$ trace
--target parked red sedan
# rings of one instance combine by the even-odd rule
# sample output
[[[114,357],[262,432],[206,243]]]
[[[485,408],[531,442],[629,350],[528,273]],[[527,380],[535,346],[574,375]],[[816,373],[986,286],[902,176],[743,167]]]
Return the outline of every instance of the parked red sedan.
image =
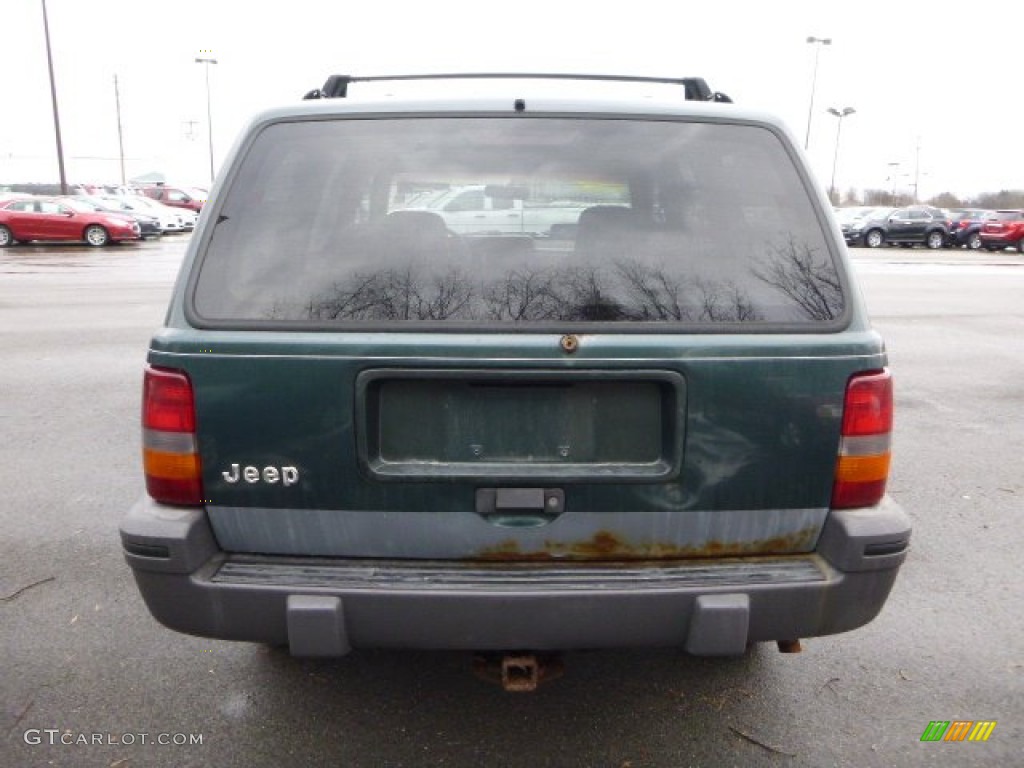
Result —
[[[1024,252],[1024,210],[997,210],[994,215],[994,219],[987,220],[979,232],[982,246],[988,250],[1000,250],[1009,246],[1016,246],[1020,252]]]
[[[0,203],[0,247],[9,246],[18,241],[60,241],[64,240],[85,241],[88,245],[97,247],[123,240],[136,240],[140,238],[140,227],[134,220],[118,214],[92,210],[71,199],[59,198],[23,198]]]
[[[188,209],[199,213],[207,199],[208,191],[198,188],[174,187],[159,184],[142,188],[144,195],[168,206]]]

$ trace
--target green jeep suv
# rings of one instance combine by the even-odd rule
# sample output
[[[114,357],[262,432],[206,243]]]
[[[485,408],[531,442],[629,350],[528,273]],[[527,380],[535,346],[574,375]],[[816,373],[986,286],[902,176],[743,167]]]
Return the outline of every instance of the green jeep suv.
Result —
[[[742,654],[752,642],[795,640],[858,628],[879,614],[909,547],[909,519],[887,495],[893,393],[883,342],[868,322],[831,209],[785,126],[772,117],[738,108],[697,78],[651,83],[618,77],[585,97],[574,80],[541,75],[480,80],[473,94],[453,97],[446,75],[374,94],[373,78],[333,77],[307,100],[259,115],[240,138],[199,219],[165,320],[149,346],[142,414],[147,493],[120,525],[124,552],[151,613],[170,628],[195,635],[285,645],[296,655],[339,656],[359,648],[462,649],[530,653],[600,647],[673,646],[698,655]],[[437,201],[474,189],[485,207],[451,209]]]

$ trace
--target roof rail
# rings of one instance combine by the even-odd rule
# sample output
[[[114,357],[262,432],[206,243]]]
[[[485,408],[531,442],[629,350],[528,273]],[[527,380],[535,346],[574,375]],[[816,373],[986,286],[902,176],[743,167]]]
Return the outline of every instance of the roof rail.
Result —
[[[349,84],[361,82],[462,79],[546,79],[669,84],[683,86],[686,100],[695,101],[710,101],[731,103],[731,99],[723,93],[712,91],[704,79],[696,77],[678,78],[666,78],[619,75],[529,73],[445,73],[443,74],[421,74],[378,76],[330,75],[322,88],[310,91],[304,95],[303,99],[338,98],[346,98]]]

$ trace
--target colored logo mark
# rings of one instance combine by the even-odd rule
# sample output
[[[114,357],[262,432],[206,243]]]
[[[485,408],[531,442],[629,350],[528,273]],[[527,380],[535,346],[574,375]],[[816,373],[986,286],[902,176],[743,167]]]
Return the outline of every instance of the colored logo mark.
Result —
[[[930,721],[919,740],[922,741],[932,742],[943,741],[952,742],[973,741],[988,741],[998,721]]]

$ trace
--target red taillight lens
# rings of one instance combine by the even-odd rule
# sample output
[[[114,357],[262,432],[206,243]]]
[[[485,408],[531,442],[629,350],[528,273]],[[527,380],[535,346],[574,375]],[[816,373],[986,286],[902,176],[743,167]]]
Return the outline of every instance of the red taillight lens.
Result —
[[[854,375],[848,383],[845,397],[841,439],[832,498],[832,508],[848,508],[874,505],[882,499],[887,481],[891,456],[890,445],[893,417],[893,394],[891,374],[886,370]]]
[[[849,380],[845,398],[842,428],[842,436],[854,436],[873,435],[891,432],[893,420],[893,399],[891,374],[887,371],[858,375]]]
[[[142,411],[143,433],[143,453],[147,490],[154,499],[166,503],[188,505],[201,505],[202,499],[201,466],[196,445],[194,396],[190,380],[184,372],[147,366],[144,379]]]
[[[193,392],[190,381],[184,373],[166,369],[147,367],[144,380],[143,413],[143,426],[147,429],[178,432],[195,432]]]

